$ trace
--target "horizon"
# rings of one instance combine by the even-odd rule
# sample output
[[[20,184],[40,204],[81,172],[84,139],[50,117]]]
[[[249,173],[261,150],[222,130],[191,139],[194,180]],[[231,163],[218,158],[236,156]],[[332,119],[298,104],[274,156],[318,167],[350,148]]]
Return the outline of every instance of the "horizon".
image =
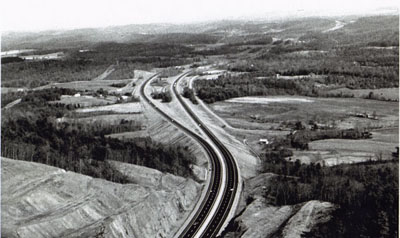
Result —
[[[227,20],[258,21],[273,21],[294,18],[317,17],[338,17],[354,15],[374,15],[399,14],[399,8],[396,1],[390,0],[378,1],[370,0],[347,3],[343,0],[332,2],[319,3],[315,0],[306,0],[301,3],[284,0],[271,4],[257,0],[251,0],[244,4],[238,0],[230,1],[220,0],[214,1],[206,0],[196,5],[187,1],[177,0],[162,2],[155,0],[145,3],[127,2],[123,0],[117,0],[110,4],[108,1],[86,1],[81,4],[78,0],[66,1],[37,0],[33,3],[27,0],[19,0],[2,4],[5,10],[1,16],[1,33],[28,33],[48,31],[62,31],[82,29],[103,28],[131,25],[164,24],[184,25]],[[26,18],[33,14],[33,18]],[[171,12],[180,12],[172,15]],[[218,13],[219,9],[225,10]],[[15,16],[26,16],[20,18]],[[286,5],[290,3],[290,8]]]

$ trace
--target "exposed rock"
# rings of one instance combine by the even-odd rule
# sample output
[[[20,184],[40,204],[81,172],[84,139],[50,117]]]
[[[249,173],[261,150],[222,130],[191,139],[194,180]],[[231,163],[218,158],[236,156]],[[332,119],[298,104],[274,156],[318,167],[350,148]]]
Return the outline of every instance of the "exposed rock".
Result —
[[[186,217],[197,201],[201,186],[192,180],[162,173],[151,169],[128,165],[122,171],[129,173],[137,184],[119,184],[87,176],[40,164],[1,158],[2,188],[1,214],[2,226],[2,237],[93,237],[97,236],[102,237],[172,237],[184,221]],[[119,163],[117,167],[124,168],[124,163]],[[154,175],[154,179],[150,179]]]
[[[323,223],[329,221],[330,217],[330,213],[336,208],[332,203],[313,200],[305,203],[297,213],[289,220],[284,229],[282,233],[282,237],[293,238],[300,238],[303,233],[308,232],[312,229],[312,227],[319,223]]]
[[[262,199],[256,199],[247,207],[245,211],[240,217],[241,222],[243,226],[247,228],[242,237],[256,238],[260,237],[269,237],[273,234],[277,232],[281,225],[292,215],[293,211],[292,206],[284,206],[280,207],[270,206],[266,205]]]
[[[272,183],[276,183],[279,176],[272,173],[264,173],[250,179],[246,180],[237,215],[234,222],[237,226],[233,226],[236,232],[226,232],[225,237],[277,237],[300,238],[302,234],[308,232],[316,225],[320,223],[327,222],[331,217],[331,213],[336,207],[333,203],[318,201],[314,200],[299,204],[282,206],[275,206],[271,205],[273,200],[265,196],[268,193]]]

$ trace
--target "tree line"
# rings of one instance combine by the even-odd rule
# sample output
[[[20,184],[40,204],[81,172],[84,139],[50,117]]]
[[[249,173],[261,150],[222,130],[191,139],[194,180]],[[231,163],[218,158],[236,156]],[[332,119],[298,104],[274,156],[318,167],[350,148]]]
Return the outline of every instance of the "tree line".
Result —
[[[329,222],[318,225],[303,237],[398,237],[398,161],[382,162],[369,162],[353,165],[342,165],[331,167],[323,167],[318,164],[305,165],[298,161],[294,163],[281,159],[264,158],[263,164],[264,172],[271,172],[279,174],[275,181],[270,184],[265,195],[267,199],[277,205],[291,205],[313,200],[327,201],[340,206],[333,213]]]
[[[296,95],[315,96],[319,95],[319,89],[307,83],[307,79],[287,80],[283,80],[272,77],[264,78],[260,78],[256,77],[252,74],[241,74],[243,75],[235,76],[225,75],[220,77],[216,80],[195,80],[195,86],[198,97],[207,103],[212,103],[217,101],[221,101],[236,97],[253,96],[284,95]]]
[[[333,85],[338,88],[338,84],[351,89],[368,88],[383,88],[398,87],[398,82],[393,81],[394,77],[387,75],[387,80],[377,77],[369,77],[341,76],[329,75],[325,77],[314,77],[307,75],[303,77],[290,79],[281,79],[275,76],[259,77],[260,72],[254,72],[233,76],[229,74],[221,76],[215,80],[209,80],[203,79],[195,81],[195,87],[198,97],[207,103],[212,103],[217,101],[221,101],[236,97],[253,96],[293,95],[298,95],[316,97],[354,97],[354,94],[345,94],[340,91],[329,91],[329,87],[320,87],[317,85]]]

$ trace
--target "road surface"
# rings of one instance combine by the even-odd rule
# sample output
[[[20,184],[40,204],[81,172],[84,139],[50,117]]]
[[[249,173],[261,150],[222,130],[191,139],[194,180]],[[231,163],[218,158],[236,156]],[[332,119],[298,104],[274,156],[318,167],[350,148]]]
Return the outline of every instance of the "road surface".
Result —
[[[186,104],[177,91],[176,87],[180,79],[189,73],[183,73],[173,83],[173,90],[178,100],[189,115],[209,139],[211,143],[204,139],[176,121],[158,108],[145,94],[145,88],[155,76],[152,77],[142,84],[140,91],[142,98],[168,121],[195,139],[205,150],[210,159],[212,167],[210,183],[207,193],[196,212],[180,235],[180,237],[216,237],[225,222],[232,207],[238,187],[238,174],[236,162],[231,154],[212,132],[207,128]]]

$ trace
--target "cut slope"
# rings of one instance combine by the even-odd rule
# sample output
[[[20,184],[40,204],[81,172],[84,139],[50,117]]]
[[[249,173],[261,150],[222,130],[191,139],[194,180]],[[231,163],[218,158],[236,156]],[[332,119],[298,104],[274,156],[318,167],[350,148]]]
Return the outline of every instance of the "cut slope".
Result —
[[[70,172],[40,164],[1,158],[2,186],[1,218],[2,222],[2,237],[93,237],[100,234],[106,237],[172,237],[193,207],[200,191],[200,186],[192,180],[179,177],[146,168],[142,174],[142,167],[116,163],[112,165],[131,176],[138,183],[122,185]],[[159,182],[148,180],[155,175],[159,177]]]

